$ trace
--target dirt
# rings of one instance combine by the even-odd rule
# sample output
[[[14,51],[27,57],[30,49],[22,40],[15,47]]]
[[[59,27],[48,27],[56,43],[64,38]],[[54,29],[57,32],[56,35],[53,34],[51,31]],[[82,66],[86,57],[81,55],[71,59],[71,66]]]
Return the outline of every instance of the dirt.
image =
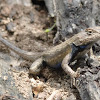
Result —
[[[54,37],[55,32],[56,34],[56,29],[51,31],[49,34],[46,34],[44,30],[50,27],[54,24],[53,18],[49,18],[48,14],[45,8],[38,5],[34,5],[31,7],[27,7],[20,5],[16,5],[10,6],[6,4],[1,4],[0,7],[1,12],[0,17],[1,22],[0,25],[0,30],[2,31],[0,34],[5,38],[14,44],[18,47],[24,50],[34,52],[41,52],[53,46],[52,42]],[[40,75],[33,77],[35,76],[29,76],[32,86],[34,100],[46,100],[54,91],[58,90],[59,92],[58,94],[57,92],[59,99],[61,96],[62,100],[67,100],[67,99],[70,95],[72,98],[72,100],[80,100],[79,94],[75,88],[71,88],[70,85],[70,80],[69,76],[66,75],[62,69],[57,69],[49,68],[48,66],[44,68],[40,74]],[[24,79],[26,81],[28,76],[25,74],[21,73],[23,74],[21,76],[16,78],[16,76],[20,76],[14,74],[17,81],[18,85],[21,84],[24,86],[20,87],[19,88],[19,89],[23,94],[25,91],[27,96],[27,92],[28,84],[24,83]],[[0,52],[11,54],[8,49],[3,45],[0,42]],[[26,66],[27,68],[29,67],[31,63],[27,61],[24,60],[20,65],[20,66],[25,68]],[[12,26],[8,26],[8,28],[7,29],[7,24],[10,22],[14,23],[13,24]],[[22,87],[26,87],[23,91]],[[21,81],[21,77],[23,80]],[[9,27],[9,31],[8,29]],[[26,75],[26,77],[24,76]],[[19,82],[23,82],[21,83]],[[13,65],[14,67],[14,64]]]

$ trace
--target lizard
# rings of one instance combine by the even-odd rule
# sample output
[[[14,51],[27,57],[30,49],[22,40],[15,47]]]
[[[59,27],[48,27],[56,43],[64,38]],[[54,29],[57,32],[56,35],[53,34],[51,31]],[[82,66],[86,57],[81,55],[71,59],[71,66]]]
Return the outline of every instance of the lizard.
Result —
[[[51,67],[54,67],[61,66],[64,71],[72,78],[80,77],[79,76],[79,72],[78,68],[77,71],[74,71],[70,66],[71,63],[79,58],[84,55],[87,54],[90,56],[91,53],[90,50],[92,47],[92,45],[100,39],[100,26],[95,26],[97,27],[91,27],[84,30],[73,36],[60,44],[49,49],[43,52],[29,52],[22,50],[11,43],[8,40],[4,39],[0,34],[0,41],[6,46],[19,55],[24,59],[28,60],[33,62],[29,69],[29,73],[33,74],[35,75],[39,73],[43,65],[46,64]]]

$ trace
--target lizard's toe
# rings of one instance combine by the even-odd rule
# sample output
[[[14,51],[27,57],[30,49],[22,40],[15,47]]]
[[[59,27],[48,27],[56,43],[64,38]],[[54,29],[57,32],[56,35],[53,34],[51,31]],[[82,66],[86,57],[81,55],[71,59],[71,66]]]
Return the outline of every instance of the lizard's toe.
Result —
[[[80,75],[80,69],[79,67],[75,73],[74,74],[72,78],[71,76],[71,87],[74,86],[78,85],[77,84],[77,82],[76,77],[77,79]]]
[[[77,79],[75,78],[71,78],[71,87],[75,86],[76,87],[78,83]]]
[[[80,69],[79,67],[75,73],[77,75],[75,76],[76,78],[80,76]]]

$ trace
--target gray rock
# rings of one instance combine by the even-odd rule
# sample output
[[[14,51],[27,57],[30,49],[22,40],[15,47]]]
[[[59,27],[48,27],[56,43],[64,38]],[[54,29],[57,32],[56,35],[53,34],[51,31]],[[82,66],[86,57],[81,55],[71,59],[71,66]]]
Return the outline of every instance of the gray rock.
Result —
[[[95,43],[93,47],[94,53],[95,54],[98,56],[99,55],[100,57],[100,40],[96,43]]]
[[[30,13],[30,22],[33,23],[34,23],[34,15],[32,11]]]
[[[70,96],[65,99],[66,100],[76,100],[76,96],[75,98],[74,94],[71,94]]]
[[[23,83],[21,83],[20,82],[20,85],[18,85],[17,82],[18,82],[17,78],[14,78],[14,76],[13,72],[14,74],[13,70],[11,70],[10,64],[14,59],[10,57],[9,56],[4,54],[0,54],[0,98],[4,98],[1,100],[33,100],[32,92],[31,87],[31,86],[27,88],[27,90],[22,93],[20,91],[19,86],[23,85]],[[19,71],[15,70],[15,73]],[[27,94],[25,97],[24,94]],[[25,88],[24,86],[23,90]],[[21,78],[20,76],[19,78]],[[22,79],[23,81],[23,78]],[[27,84],[26,85],[27,87]]]
[[[15,24],[13,22],[9,22],[6,26],[6,30],[10,33],[14,33],[15,29]]]
[[[6,0],[6,2],[10,5],[18,4],[26,6],[32,6],[31,0]]]

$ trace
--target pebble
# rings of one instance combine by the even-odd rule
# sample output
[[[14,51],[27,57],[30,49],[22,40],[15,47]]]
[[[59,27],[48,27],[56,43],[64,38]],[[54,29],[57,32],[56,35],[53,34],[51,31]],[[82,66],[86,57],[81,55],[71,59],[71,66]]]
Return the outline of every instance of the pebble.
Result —
[[[13,22],[9,22],[6,26],[6,30],[11,33],[14,33],[15,31],[15,26]]]

